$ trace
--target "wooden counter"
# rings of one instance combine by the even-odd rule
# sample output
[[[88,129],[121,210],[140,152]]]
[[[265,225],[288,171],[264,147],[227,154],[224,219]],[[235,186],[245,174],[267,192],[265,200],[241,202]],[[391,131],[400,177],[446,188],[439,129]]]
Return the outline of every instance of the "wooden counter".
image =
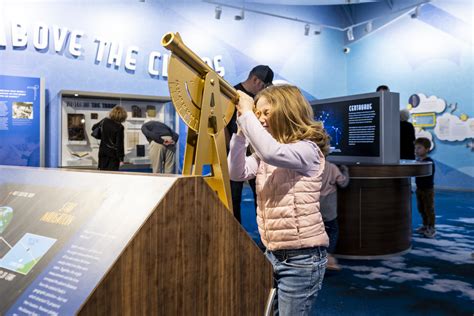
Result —
[[[0,315],[29,314],[92,315],[264,315],[268,299],[273,290],[272,265],[243,228],[201,177],[114,172],[0,166],[0,243],[1,271],[8,274],[14,283],[3,279],[0,286]]]

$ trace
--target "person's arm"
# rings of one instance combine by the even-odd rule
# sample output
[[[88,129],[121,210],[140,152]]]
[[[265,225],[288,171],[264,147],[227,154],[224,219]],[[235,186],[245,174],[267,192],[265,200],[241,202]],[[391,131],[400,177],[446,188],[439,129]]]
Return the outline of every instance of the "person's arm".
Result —
[[[100,127],[101,124],[103,124],[104,119],[101,120],[92,126],[92,130],[97,129],[95,128]]]
[[[349,171],[347,166],[345,165],[340,165],[338,169],[336,166],[336,183],[340,188],[344,188],[348,186],[349,182]]]
[[[117,153],[118,157],[121,162],[125,161],[124,160],[124,127],[121,125],[119,132],[118,131],[116,139]]]
[[[228,161],[229,169],[230,179],[234,181],[243,181],[255,178],[257,172],[258,166],[258,160],[254,155],[246,157],[246,139],[242,135],[234,134],[233,135],[230,142],[230,149],[228,157]]]
[[[262,160],[271,165],[278,167],[290,169],[297,171],[305,175],[310,176],[316,175],[319,170],[320,163],[317,144],[307,141],[299,141],[295,143],[286,144],[282,144],[276,141],[271,135],[261,124],[253,112],[247,111],[240,116],[237,120],[245,136],[256,153]]]

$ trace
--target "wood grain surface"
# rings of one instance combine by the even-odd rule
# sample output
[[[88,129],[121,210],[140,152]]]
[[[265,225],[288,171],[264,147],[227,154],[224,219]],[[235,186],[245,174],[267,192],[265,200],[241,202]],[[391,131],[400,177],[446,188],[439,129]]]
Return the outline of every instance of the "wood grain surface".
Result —
[[[409,178],[393,179],[360,180],[351,178],[350,184],[346,189],[338,190],[338,221],[340,231],[336,254],[348,256],[376,256],[394,254],[410,249],[411,243],[411,186]]]
[[[257,246],[204,182],[202,178],[184,177],[178,180],[134,237],[108,273],[82,307],[79,315],[263,315],[267,297],[273,284],[271,266]]]

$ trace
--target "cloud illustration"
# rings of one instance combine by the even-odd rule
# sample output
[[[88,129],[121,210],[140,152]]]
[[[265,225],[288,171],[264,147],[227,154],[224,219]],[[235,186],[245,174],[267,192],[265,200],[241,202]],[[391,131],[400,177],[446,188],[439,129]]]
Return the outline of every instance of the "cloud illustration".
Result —
[[[450,141],[462,141],[468,138],[474,138],[474,119],[470,118],[465,120],[462,120],[458,117],[449,113],[445,113],[438,117],[434,131],[436,136],[441,140]]]
[[[446,108],[446,103],[444,100],[434,96],[427,97],[427,96],[421,93],[410,96],[409,102],[411,105],[410,113],[430,113],[434,112],[437,113],[442,113]]]
[[[430,140],[431,144],[430,150],[433,150],[435,146],[435,144],[433,140],[433,136],[431,132],[427,131],[422,128],[418,127],[416,127],[415,130],[415,137],[418,138],[427,138]]]

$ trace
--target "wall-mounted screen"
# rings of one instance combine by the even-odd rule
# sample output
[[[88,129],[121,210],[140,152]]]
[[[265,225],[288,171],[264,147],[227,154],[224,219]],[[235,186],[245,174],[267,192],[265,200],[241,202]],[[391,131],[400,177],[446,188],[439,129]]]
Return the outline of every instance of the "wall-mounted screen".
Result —
[[[373,93],[368,94],[349,96],[315,101],[311,103],[316,120],[321,121],[331,138],[331,151],[330,160],[343,163],[398,163],[399,159],[399,112],[398,93]]]
[[[331,151],[333,156],[357,156],[378,157],[380,154],[380,136],[378,132],[380,128],[380,101],[378,97],[373,98],[352,100],[316,105],[313,108],[316,120],[323,122],[325,129],[331,137]]]

